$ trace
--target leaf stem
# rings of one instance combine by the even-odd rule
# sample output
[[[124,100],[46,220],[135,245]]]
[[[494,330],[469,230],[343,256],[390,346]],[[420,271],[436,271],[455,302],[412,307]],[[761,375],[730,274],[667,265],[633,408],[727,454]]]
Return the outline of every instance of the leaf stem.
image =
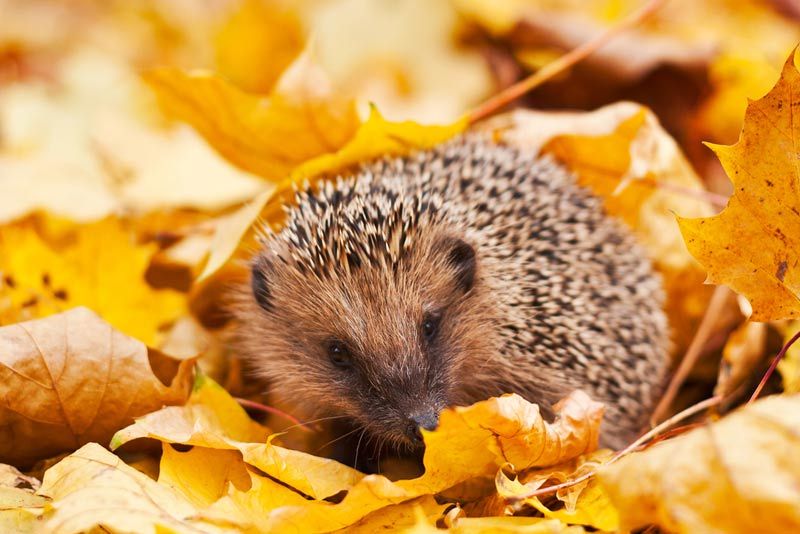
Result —
[[[782,348],[773,359],[768,369],[762,378],[756,389],[747,403],[749,404],[755,401],[759,396],[769,379],[776,369],[778,364],[783,358],[788,351],[788,350],[800,337],[800,331],[798,331]]]
[[[701,355],[703,347],[713,333],[714,321],[724,307],[730,291],[724,286],[717,286],[710,300],[709,304],[698,328],[684,356],[672,377],[666,390],[655,409],[651,417],[651,424],[656,424],[664,415],[671,405],[678,391]]]
[[[729,197],[703,189],[701,190],[670,183],[665,181],[654,181],[655,187],[669,191],[678,194],[705,201],[718,208],[725,208],[728,202]]]
[[[312,432],[312,430],[307,427],[307,425],[295,417],[276,408],[247,399],[236,397],[235,400],[244,408],[271,414],[285,419],[291,422],[296,426],[301,428],[304,432]]]
[[[495,113],[513,101],[584,59],[605,45],[619,34],[637,25],[654,13],[665,4],[667,0],[651,0],[646,4],[627,16],[594,38],[589,40],[556,59],[524,79],[508,87],[490,98],[469,112],[467,116],[469,124],[473,124]]]

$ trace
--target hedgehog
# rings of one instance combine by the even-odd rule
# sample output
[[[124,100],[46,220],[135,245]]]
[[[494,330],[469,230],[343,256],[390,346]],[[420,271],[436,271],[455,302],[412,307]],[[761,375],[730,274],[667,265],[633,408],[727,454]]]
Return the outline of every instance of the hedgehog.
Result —
[[[600,436],[601,445],[620,449],[644,428],[667,371],[668,335],[660,280],[629,229],[604,211],[603,202],[577,183],[575,177],[552,160],[471,134],[404,157],[384,158],[363,164],[357,171],[299,189],[280,232],[264,231],[252,260],[249,284],[240,288],[235,310],[235,347],[278,403],[306,419],[343,418],[362,440],[365,434],[394,450],[418,450],[422,445],[421,429],[435,429],[441,410],[513,392],[539,405],[544,417],[553,417],[552,405],[576,388],[606,405]]]

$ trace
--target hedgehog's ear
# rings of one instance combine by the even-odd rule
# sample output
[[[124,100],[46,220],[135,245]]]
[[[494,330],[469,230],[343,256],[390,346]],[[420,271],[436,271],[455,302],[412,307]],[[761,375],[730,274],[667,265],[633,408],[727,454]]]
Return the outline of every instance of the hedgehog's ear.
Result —
[[[441,248],[445,255],[447,263],[455,269],[456,278],[456,282],[463,291],[467,292],[473,287],[475,280],[477,268],[477,262],[475,249],[469,243],[459,238],[451,237],[443,240],[441,244]]]
[[[270,297],[272,297],[267,278],[271,267],[271,263],[269,259],[262,255],[258,255],[253,260],[251,266],[251,285],[253,294],[256,301],[263,309],[269,311],[271,307]]]

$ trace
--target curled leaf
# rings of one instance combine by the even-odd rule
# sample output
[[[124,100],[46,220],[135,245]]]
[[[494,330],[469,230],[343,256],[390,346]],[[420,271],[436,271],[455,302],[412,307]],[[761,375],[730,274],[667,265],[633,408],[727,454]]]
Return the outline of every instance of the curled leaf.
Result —
[[[345,527],[380,509],[426,495],[433,495],[476,477],[493,477],[501,465],[513,462],[521,468],[555,465],[596,449],[603,405],[592,401],[583,392],[575,391],[557,406],[558,420],[551,424],[545,422],[536,406],[513,394],[481,402],[472,406],[445,410],[436,431],[426,432],[425,473],[416,479],[393,482],[380,475],[365,475],[334,461],[277,446],[270,439],[265,443],[246,442],[247,415],[225,391],[206,377],[196,385],[191,401],[185,407],[169,407],[141,418],[133,425],[119,432],[111,444],[115,447],[133,439],[146,437],[163,441],[219,449],[233,449],[241,452],[244,462],[259,469],[275,480],[312,499],[277,507],[260,519],[261,528],[280,531],[302,523],[307,531],[319,532]],[[251,502],[245,492],[233,488],[227,497],[235,503]],[[342,491],[347,492],[341,502],[335,503],[323,500]]]
[[[619,513],[622,531],[653,523],[673,532],[792,532],[800,529],[800,433],[800,395],[769,397],[739,410],[715,423],[705,425],[686,434],[657,444],[645,451],[625,457],[601,471],[601,481]]]

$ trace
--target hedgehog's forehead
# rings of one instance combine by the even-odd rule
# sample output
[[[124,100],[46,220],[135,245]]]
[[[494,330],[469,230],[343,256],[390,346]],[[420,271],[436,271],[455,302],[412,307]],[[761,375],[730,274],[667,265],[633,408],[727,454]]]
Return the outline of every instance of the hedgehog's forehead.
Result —
[[[385,178],[377,183],[368,175],[355,179],[324,183],[317,192],[305,191],[297,194],[297,206],[290,211],[288,223],[279,236],[284,243],[282,258],[303,271],[311,271],[323,276],[335,272],[349,272],[367,265],[390,267],[397,264],[419,239],[421,226],[431,227],[441,223],[445,216],[440,196],[429,190],[425,191],[400,179]]]

